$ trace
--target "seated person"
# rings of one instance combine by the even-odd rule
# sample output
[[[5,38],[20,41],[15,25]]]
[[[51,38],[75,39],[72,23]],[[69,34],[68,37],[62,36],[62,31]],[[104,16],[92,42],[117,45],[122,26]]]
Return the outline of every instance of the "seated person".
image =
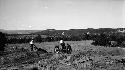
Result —
[[[55,46],[54,51],[54,53],[59,53],[60,51],[59,46]]]
[[[61,53],[66,53],[66,48],[65,44],[63,40],[60,40],[61,49],[63,49],[61,51],[63,52]]]

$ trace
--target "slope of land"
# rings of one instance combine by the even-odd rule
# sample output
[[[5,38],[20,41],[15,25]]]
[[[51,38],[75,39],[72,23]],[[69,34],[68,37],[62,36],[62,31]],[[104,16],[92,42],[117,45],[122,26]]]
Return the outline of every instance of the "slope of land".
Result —
[[[50,53],[45,54],[41,53],[39,57],[36,53],[37,52],[31,52],[27,50],[23,51],[24,52],[15,51],[15,53],[12,53],[3,57],[0,59],[5,61],[0,62],[2,69],[7,70],[16,70],[14,69],[21,70],[125,70],[124,62],[120,60],[123,59],[125,55],[125,51],[121,48],[113,47],[95,46],[94,46],[90,44],[92,41],[66,41],[66,43],[68,43],[72,46],[73,50],[72,54],[61,54],[63,53],[57,54],[53,53],[54,47],[54,46],[59,44],[59,42],[51,42],[35,43],[35,45],[42,48],[47,50],[48,51],[52,53]],[[30,48],[28,43],[24,44],[10,44],[8,45],[8,49],[10,49],[14,51],[15,46],[16,47],[20,48],[25,47],[23,48],[28,49]],[[10,61],[11,59],[11,63]]]

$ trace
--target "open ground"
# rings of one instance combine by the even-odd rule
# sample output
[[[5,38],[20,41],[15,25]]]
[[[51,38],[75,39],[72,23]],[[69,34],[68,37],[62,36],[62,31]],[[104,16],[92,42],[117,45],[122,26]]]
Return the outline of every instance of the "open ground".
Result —
[[[53,53],[55,45],[59,45],[59,43],[58,41],[52,42],[48,42],[34,43],[37,47],[42,48],[52,53],[46,54],[42,54],[42,52],[39,58],[35,53],[36,52],[31,52],[32,56],[26,55],[30,53],[20,52],[15,53],[17,54],[11,55],[10,54],[4,57],[2,57],[1,56],[1,60],[3,59],[3,65],[1,61],[1,68],[2,69],[11,70],[15,69],[22,70],[35,70],[35,67],[38,70],[125,70],[124,61],[119,61],[122,59],[123,59],[125,55],[125,51],[121,48],[114,47],[100,46],[95,46],[91,45],[92,41],[93,40],[88,40],[84,41],[66,41],[64,42],[70,44],[73,50],[72,54],[57,54]],[[30,46],[29,43],[25,43],[21,44],[8,44],[6,48],[6,50],[14,50],[15,48],[16,47],[20,49],[22,48],[30,50]],[[10,63],[9,61],[10,59],[11,61]],[[15,63],[17,64],[12,64]],[[8,59],[8,63],[7,62]],[[27,58],[28,57],[30,58]]]

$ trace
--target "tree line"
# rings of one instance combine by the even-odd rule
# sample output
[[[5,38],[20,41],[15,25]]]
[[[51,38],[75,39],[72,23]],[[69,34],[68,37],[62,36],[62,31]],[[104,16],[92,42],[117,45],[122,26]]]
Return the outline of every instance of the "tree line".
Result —
[[[65,41],[74,41],[89,40],[93,40],[92,44],[94,45],[107,46],[111,46],[111,41],[114,41],[118,43],[114,46],[125,46],[124,44],[125,42],[125,35],[123,34],[113,33],[115,34],[109,34],[105,33],[95,34],[81,33],[83,34],[78,34],[74,35],[76,34],[72,35],[60,35],[52,36],[52,35],[44,37],[44,38],[40,36],[42,35],[38,34],[32,39],[36,42],[40,42],[38,43],[43,42],[47,42],[58,41],[62,39]],[[0,50],[3,50],[5,45],[5,44],[9,44],[24,43],[28,43],[30,42],[32,38],[22,37],[24,38],[15,38],[17,37],[8,39],[8,34],[3,34],[5,33],[0,32]],[[17,35],[19,34],[13,36],[17,36],[18,37]]]
[[[0,51],[4,51],[5,43],[6,45],[7,41],[6,34],[5,34],[1,32],[0,33]]]
[[[93,40],[92,45],[101,46],[109,46],[114,47],[118,46],[121,47],[125,47],[125,35],[114,34],[110,35],[109,35],[102,33],[102,34],[95,36],[95,38]]]
[[[53,36],[49,36],[43,37],[39,34],[38,34],[34,37],[33,38],[31,37],[27,38],[27,37],[18,38],[20,37],[18,36],[13,35],[16,36],[8,39],[7,37],[7,43],[11,44],[22,43],[29,43],[31,40],[32,39],[35,41],[33,42],[40,42],[38,43],[43,42],[47,42],[58,41],[62,39],[62,40],[67,41],[78,41],[85,40],[89,40],[93,37],[91,36],[86,34],[80,35],[63,35]],[[17,35],[18,35],[18,34],[17,33]],[[23,36],[23,35],[22,34],[22,36]]]
[[[38,43],[43,42],[47,42],[58,41],[62,39],[62,40],[67,41],[74,41],[89,40],[93,40],[93,44],[92,42],[93,45],[108,46],[111,45],[112,40],[113,41],[117,42],[117,45],[115,46],[119,46],[123,45],[123,43],[125,40],[125,35],[123,34],[114,33],[112,34],[105,33],[95,34],[91,34],[83,33],[83,34],[69,35],[58,35],[52,36],[52,35],[44,37],[44,38],[39,34],[38,34],[32,39],[36,42],[40,42]],[[24,37],[22,38],[18,38],[14,37],[16,38],[7,39],[7,43],[14,43],[12,44],[19,43],[29,43],[32,38],[28,38]]]

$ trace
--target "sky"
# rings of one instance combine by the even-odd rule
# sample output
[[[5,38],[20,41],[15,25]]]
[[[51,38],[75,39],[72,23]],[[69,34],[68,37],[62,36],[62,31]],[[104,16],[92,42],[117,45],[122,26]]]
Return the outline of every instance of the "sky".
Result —
[[[0,29],[11,30],[38,30],[53,29],[62,30],[73,29],[77,29],[96,28],[125,28],[125,0],[0,0]]]

